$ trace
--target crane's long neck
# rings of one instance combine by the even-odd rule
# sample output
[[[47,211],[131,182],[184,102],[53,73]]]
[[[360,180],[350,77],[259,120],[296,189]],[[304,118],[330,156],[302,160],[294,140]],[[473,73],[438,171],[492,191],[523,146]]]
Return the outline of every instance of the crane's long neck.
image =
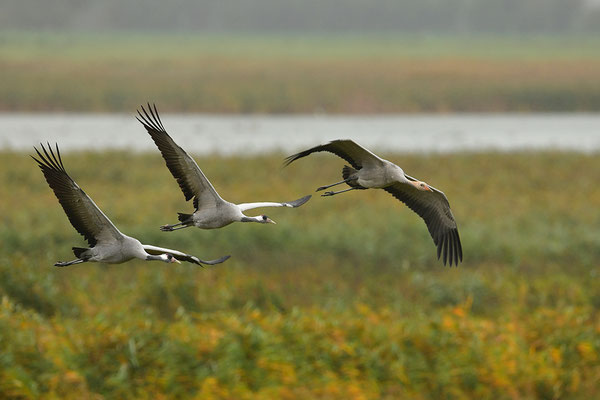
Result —
[[[123,247],[128,250],[129,256],[139,259],[147,261],[166,261],[166,254],[154,255],[148,253],[141,242],[135,238],[130,237],[124,235],[123,242]]]
[[[275,221],[272,220],[265,215],[262,215],[254,217],[250,217],[243,215],[241,219],[239,220],[242,222],[255,222],[265,224],[275,224]]]
[[[262,217],[263,216],[250,217],[243,215],[240,220],[242,222],[263,222]]]
[[[407,179],[404,172],[401,168],[394,164],[390,163],[389,170],[389,172],[390,178],[398,182],[405,183],[410,183],[411,181]]]

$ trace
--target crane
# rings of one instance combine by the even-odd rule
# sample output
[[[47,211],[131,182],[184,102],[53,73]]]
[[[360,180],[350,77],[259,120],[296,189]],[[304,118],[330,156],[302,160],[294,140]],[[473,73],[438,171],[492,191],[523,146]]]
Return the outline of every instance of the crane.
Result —
[[[244,211],[264,207],[285,207],[296,208],[306,203],[312,196],[308,195],[296,200],[287,202],[259,202],[235,204],[225,200],[219,195],[197,164],[171,137],[165,130],[155,105],[153,107],[148,104],[148,111],[142,106],[136,117],[145,128],[160,151],[169,170],[178,183],[187,201],[193,198],[193,203],[195,210],[192,214],[178,213],[179,223],[160,226],[161,231],[172,231],[193,226],[203,229],[214,229],[223,227],[235,222],[251,222],[276,224],[275,222],[265,215],[253,216],[245,216]]]
[[[450,265],[458,265],[463,256],[461,243],[455,219],[451,211],[448,200],[443,192],[406,174],[400,167],[389,161],[383,159],[351,140],[334,140],[326,144],[317,146],[287,157],[284,162],[285,167],[297,160],[313,153],[325,151],[335,154],[348,162],[351,166],[345,165],[342,170],[343,180],[332,184],[319,187],[316,191],[321,191],[344,183],[351,187],[337,191],[327,191],[321,196],[331,196],[350,191],[373,188],[383,189],[405,204],[424,220],[436,246],[438,260],[443,253],[443,262],[445,266],[448,260]]]
[[[227,255],[216,260],[205,261],[191,255],[175,250],[149,245],[143,245],[139,240],[121,233],[109,219],[67,173],[63,164],[57,143],[55,153],[48,142],[47,147],[40,143],[42,152],[34,147],[39,158],[31,156],[38,164],[47,182],[57,197],[73,227],[86,239],[90,248],[75,247],[71,248],[77,258],[72,261],[55,263],[54,266],[63,267],[88,262],[97,262],[117,264],[136,258],[148,261],[156,260],[168,263],[180,263],[180,260],[200,265],[204,264],[211,265],[222,263],[231,256]]]

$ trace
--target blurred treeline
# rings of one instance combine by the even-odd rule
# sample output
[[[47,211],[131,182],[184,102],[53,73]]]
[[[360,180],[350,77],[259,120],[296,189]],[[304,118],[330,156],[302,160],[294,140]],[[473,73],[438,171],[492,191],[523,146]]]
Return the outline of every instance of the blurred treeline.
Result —
[[[246,36],[187,34],[83,34],[13,33],[0,34],[2,77],[0,81],[0,111],[74,111],[129,112],[148,100],[159,102],[164,111],[220,113],[344,113],[469,112],[524,112],[599,111],[600,105],[600,40],[593,37],[542,37],[516,38],[484,37],[458,38],[383,36]]]
[[[404,1],[384,0],[318,0],[296,1],[264,0],[241,1],[175,0],[167,2],[159,0],[107,0],[102,2],[91,0],[5,0],[0,3],[0,29],[10,30],[93,31],[146,31],[230,33],[249,32],[261,33],[328,32],[393,32],[425,34],[537,34],[580,34],[600,31],[600,2],[592,0],[408,0]]]

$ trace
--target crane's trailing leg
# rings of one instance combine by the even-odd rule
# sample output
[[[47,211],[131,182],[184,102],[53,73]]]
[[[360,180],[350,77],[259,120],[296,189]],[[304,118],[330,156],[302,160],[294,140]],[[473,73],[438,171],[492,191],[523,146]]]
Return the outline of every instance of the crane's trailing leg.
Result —
[[[178,224],[168,225],[164,225],[160,227],[160,230],[163,231],[167,232],[177,230],[186,228],[190,226],[191,225],[185,225],[182,223],[176,223]]]
[[[357,187],[353,187],[339,191],[336,192],[332,191],[325,192],[325,193],[321,195],[322,197],[331,196],[345,192],[357,189],[360,189]]]
[[[331,187],[345,183],[351,186],[358,188],[362,188],[356,183],[358,170],[355,169],[346,165],[342,169],[343,180],[339,182],[332,184],[324,186],[319,187],[316,191],[320,191]],[[334,194],[341,193],[348,190],[336,192],[328,192],[321,196],[329,196]]]
[[[77,259],[72,261],[66,262],[57,262],[53,265],[59,267],[64,267],[76,264],[82,263],[87,261],[88,260],[81,259]]]
[[[193,215],[191,214],[178,213],[178,218],[180,222],[176,224],[170,225],[164,225],[160,227],[161,232],[162,231],[172,231],[189,227],[189,226],[193,226]],[[179,228],[175,228],[179,226],[181,226]]]
[[[349,183],[347,182],[351,180],[349,179],[345,179],[345,180],[332,184],[324,186],[322,186],[316,189],[317,192],[331,187],[345,183]]]

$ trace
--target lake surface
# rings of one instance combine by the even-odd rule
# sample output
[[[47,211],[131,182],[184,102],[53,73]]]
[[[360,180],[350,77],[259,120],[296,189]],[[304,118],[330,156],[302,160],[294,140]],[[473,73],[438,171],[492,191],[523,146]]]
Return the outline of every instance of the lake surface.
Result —
[[[168,132],[185,149],[196,154],[218,153],[223,155],[242,154],[251,155],[272,152],[291,153],[338,138],[350,138],[375,151],[396,152],[449,152],[495,150],[501,151],[557,149],[584,152],[600,152],[600,114],[482,114],[362,116],[247,116],[176,114],[163,114],[161,118]],[[6,114],[0,114],[0,148],[30,152],[33,146],[45,141],[58,142],[63,151],[116,149],[139,151],[156,151],[154,144],[133,114]]]

